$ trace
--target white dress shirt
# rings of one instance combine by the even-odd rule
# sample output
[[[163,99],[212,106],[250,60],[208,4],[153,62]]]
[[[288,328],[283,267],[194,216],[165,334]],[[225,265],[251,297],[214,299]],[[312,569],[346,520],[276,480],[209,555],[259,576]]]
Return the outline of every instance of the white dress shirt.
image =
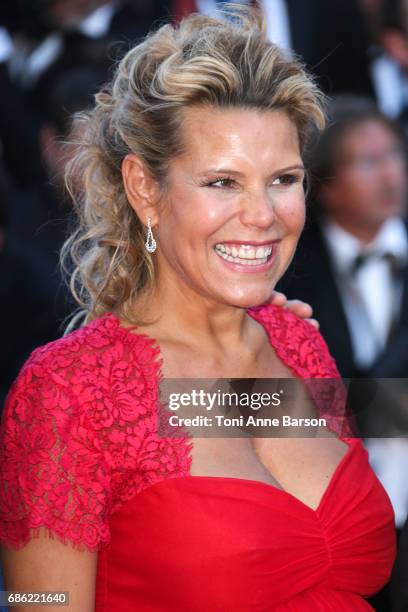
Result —
[[[395,515],[395,523],[397,528],[402,528],[408,515],[408,480],[407,476],[408,456],[408,439],[405,437],[396,437],[392,438],[371,438],[365,439],[364,443],[369,454],[369,461],[372,468],[381,482],[387,493],[391,501]]]
[[[370,70],[373,84],[378,104],[382,112],[391,118],[396,119],[403,111],[408,104],[408,79],[400,65],[388,55],[384,53],[370,64]]]
[[[399,218],[393,217],[384,223],[374,240],[369,244],[364,244],[355,237],[331,220],[325,219],[322,225],[323,233],[328,247],[351,335],[355,362],[361,366],[369,366],[375,358],[379,350],[384,348],[388,330],[392,316],[399,312],[402,286],[394,283],[390,267],[386,261],[374,258],[366,261],[351,280],[349,271],[358,253],[377,249],[381,253],[388,252],[405,261],[408,255],[408,240],[404,222]],[[406,475],[408,463],[408,438],[367,438],[363,441],[368,451],[370,464],[390,497],[395,515],[395,523],[398,528],[402,527],[406,519],[408,510],[408,480]]]
[[[7,31],[4,27],[0,27],[0,63],[7,61],[10,57],[13,51],[13,44],[11,39]]]
[[[282,49],[286,51],[289,56],[291,55],[291,49],[292,41],[288,11],[285,0],[263,0],[261,3],[262,9],[266,17],[267,23],[267,31],[269,40],[278,45]]]
[[[391,322],[399,313],[402,290],[402,285],[396,283],[388,262],[380,258],[373,258],[366,261],[352,277],[349,271],[357,255],[361,252],[369,252],[390,253],[400,260],[406,260],[408,256],[408,239],[404,222],[398,217],[393,217],[385,221],[375,238],[367,245],[330,219],[323,219],[322,228],[335,272],[335,279],[339,289],[348,324],[352,342],[355,364],[361,367],[369,367],[385,346]]]
[[[60,57],[64,50],[64,37],[60,30],[51,31],[34,49],[29,42],[23,37],[16,35],[13,40],[13,52],[8,59],[8,67],[11,77],[27,88],[33,87],[43,73]],[[104,36],[109,29],[111,22],[119,4],[117,0],[113,0],[96,9],[71,30],[78,31],[90,38],[99,38]],[[1,42],[1,29],[0,31],[0,44]]]
[[[267,31],[268,39],[276,44],[290,56],[292,52],[291,47],[292,42],[288,12],[286,4],[286,0],[260,0],[260,6],[266,18],[267,24]],[[216,15],[219,8],[222,7],[222,3],[217,3],[217,0],[196,0],[196,3],[198,12],[212,16]],[[237,3],[244,4],[248,4],[248,0],[236,0]]]

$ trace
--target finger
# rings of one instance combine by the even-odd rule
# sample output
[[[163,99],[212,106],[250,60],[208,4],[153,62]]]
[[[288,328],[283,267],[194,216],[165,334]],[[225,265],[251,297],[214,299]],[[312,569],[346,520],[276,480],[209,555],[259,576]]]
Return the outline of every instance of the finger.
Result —
[[[310,304],[296,299],[288,300],[286,304],[286,308],[287,308],[299,316],[305,318],[309,318],[313,315],[313,310]]]
[[[306,318],[305,320],[311,324],[318,330],[320,329],[320,325],[318,320],[313,318]]]
[[[284,306],[287,302],[287,300],[286,295],[281,292],[277,291],[273,291],[270,302],[271,303],[278,306]]]

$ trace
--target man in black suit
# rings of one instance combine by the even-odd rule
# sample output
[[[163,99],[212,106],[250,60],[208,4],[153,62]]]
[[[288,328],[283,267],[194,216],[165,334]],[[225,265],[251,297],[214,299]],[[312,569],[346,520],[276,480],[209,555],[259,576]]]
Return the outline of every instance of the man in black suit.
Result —
[[[403,141],[397,126],[382,115],[369,100],[349,96],[335,98],[329,109],[329,126],[313,151],[309,153],[310,173],[313,183],[305,227],[294,260],[277,287],[289,296],[305,300],[311,304],[322,331],[343,377],[351,378],[361,376],[408,377],[408,228],[406,216],[407,179]],[[375,288],[369,281],[382,279],[386,284],[380,289],[395,290],[394,299],[378,299],[375,308],[381,308],[381,317],[377,316],[369,302],[375,299]],[[359,307],[351,308],[350,286],[356,284],[360,288]],[[359,331],[354,323],[363,312],[371,321],[373,330],[363,323]]]
[[[402,528],[408,509],[408,489],[406,475],[408,460],[408,414],[399,392],[407,394],[406,383],[408,376],[408,228],[406,217],[407,176],[404,141],[400,128],[379,112],[370,100],[344,96],[334,100],[329,109],[329,126],[310,155],[312,198],[305,227],[293,261],[277,288],[291,298],[298,298],[311,304],[322,333],[343,377],[355,379],[349,389],[358,389],[349,395],[369,453],[371,463],[389,495],[394,507],[397,528]],[[392,610],[386,589],[373,603],[377,610]]]

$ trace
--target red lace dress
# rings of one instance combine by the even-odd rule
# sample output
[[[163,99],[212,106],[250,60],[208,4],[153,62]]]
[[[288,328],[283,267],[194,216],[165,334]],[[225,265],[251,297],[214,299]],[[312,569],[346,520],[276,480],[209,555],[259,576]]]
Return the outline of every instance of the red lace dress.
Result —
[[[371,609],[364,598],[378,591],[388,580],[395,555],[394,513],[385,491],[370,468],[365,447],[345,429],[338,432],[349,445],[315,511],[289,493],[262,482],[237,478],[190,476],[192,441],[187,437],[159,437],[155,411],[161,368],[160,350],[152,339],[123,327],[114,314],[108,313],[66,336],[36,349],[24,364],[7,397],[0,428],[0,538],[6,546],[18,548],[37,535],[39,527],[47,527],[49,535],[82,550],[99,551],[95,612],[229,612],[300,612],[361,611]],[[278,356],[299,378],[340,378],[320,332],[288,311],[272,305],[248,310],[249,314],[262,323]],[[333,429],[343,421],[332,418]]]

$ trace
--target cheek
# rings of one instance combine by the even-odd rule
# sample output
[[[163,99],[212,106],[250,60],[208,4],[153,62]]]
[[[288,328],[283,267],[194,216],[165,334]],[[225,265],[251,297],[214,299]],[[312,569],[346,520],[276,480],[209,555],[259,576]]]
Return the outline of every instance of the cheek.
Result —
[[[227,220],[234,210],[234,203],[220,198],[213,197],[209,194],[199,197],[193,192],[190,197],[184,193],[182,197],[175,198],[168,215],[168,221],[174,229],[183,228],[190,231],[193,235],[203,234],[210,232],[218,227]]]
[[[303,193],[298,195],[300,196],[285,199],[277,209],[277,215],[286,229],[287,235],[291,235],[294,237],[298,237],[302,231],[305,223],[305,199]]]
[[[373,202],[376,198],[376,194],[381,186],[377,178],[370,181],[366,179],[366,180],[360,182],[353,185],[349,192],[349,199],[354,209],[359,209],[364,210],[371,207]]]
[[[386,184],[398,189],[401,191],[405,191],[406,189],[407,174],[404,168],[399,166],[390,171],[387,177]]]
[[[366,198],[365,189],[361,190],[361,186],[354,179],[348,178],[344,180],[337,179],[336,183],[331,192],[333,199],[329,201],[327,207],[335,213],[338,212],[343,213],[347,210],[356,210],[356,207],[360,207]]]
[[[376,180],[371,180],[366,178],[362,178],[355,176],[351,174],[346,177],[344,181],[339,181],[339,191],[342,198],[345,201],[353,199],[359,200],[368,196],[371,191],[375,190],[375,186]],[[342,205],[346,205],[343,202]]]
[[[197,226],[203,229],[205,228],[210,230],[220,228],[232,216],[236,214],[239,204],[236,199],[214,195],[213,197],[211,193],[195,201],[195,221]]]

